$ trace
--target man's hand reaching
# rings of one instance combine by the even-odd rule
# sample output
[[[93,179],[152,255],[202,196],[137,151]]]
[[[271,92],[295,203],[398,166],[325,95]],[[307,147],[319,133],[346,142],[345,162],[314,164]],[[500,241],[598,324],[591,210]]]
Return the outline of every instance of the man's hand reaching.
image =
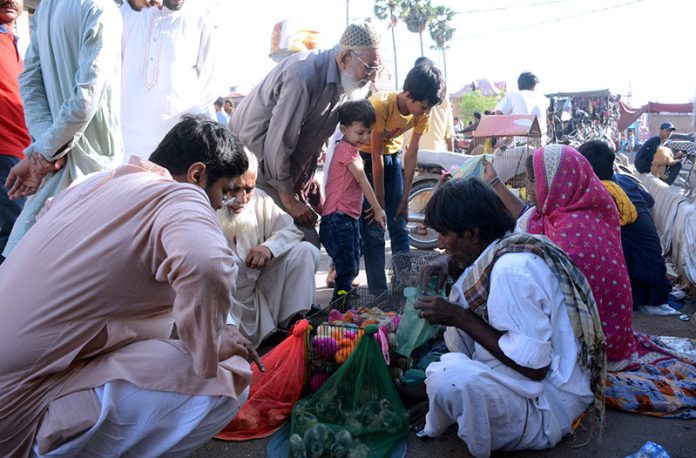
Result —
[[[296,224],[305,225],[312,225],[316,224],[318,217],[308,204],[301,202],[294,194],[288,193],[279,193],[280,199],[286,212],[288,212],[293,218]]]
[[[240,356],[251,362],[255,362],[261,371],[265,373],[265,368],[256,350],[249,340],[242,336],[236,326],[230,325],[226,325],[224,328],[220,337],[220,345],[218,351],[218,359],[221,361],[229,358],[233,356]]]

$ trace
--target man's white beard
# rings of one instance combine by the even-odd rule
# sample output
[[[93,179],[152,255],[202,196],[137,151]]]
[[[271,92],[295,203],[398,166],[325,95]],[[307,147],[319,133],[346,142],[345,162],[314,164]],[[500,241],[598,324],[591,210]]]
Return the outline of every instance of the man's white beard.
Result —
[[[370,89],[369,81],[362,86],[359,85],[363,82],[355,79],[352,67],[346,71],[341,73],[340,76],[341,87],[349,100],[358,100],[365,99]]]
[[[221,227],[224,235],[231,244],[235,243],[238,235],[257,230],[256,229],[257,223],[247,205],[240,213],[234,213],[226,207],[224,207],[217,211]]]

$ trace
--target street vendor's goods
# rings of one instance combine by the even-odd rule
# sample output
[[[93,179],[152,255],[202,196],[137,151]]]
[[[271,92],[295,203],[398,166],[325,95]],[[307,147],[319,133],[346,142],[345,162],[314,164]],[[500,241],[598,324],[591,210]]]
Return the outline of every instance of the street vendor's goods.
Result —
[[[332,376],[317,392],[308,398],[298,401],[294,406],[291,420],[290,457],[379,457],[388,456],[390,450],[405,436],[408,426],[408,414],[401,401],[392,381],[381,350],[375,337],[379,326],[372,324],[365,326],[363,338],[359,338],[357,346]]]
[[[290,336],[261,358],[267,372],[261,372],[256,366],[252,366],[252,379],[250,387],[249,397],[234,419],[216,438],[226,440],[246,440],[266,437],[283,426],[289,417],[293,406],[300,396],[304,385],[305,371],[305,336],[309,329],[309,324],[307,320],[300,320],[295,325]]]

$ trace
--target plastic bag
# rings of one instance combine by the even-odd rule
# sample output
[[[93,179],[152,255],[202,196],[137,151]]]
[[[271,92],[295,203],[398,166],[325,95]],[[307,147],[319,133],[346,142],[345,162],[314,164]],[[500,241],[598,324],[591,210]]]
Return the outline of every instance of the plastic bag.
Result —
[[[414,307],[415,302],[421,295],[416,287],[412,287],[404,288],[404,295],[407,299],[404,308],[403,315],[396,333],[397,341],[397,345],[396,352],[404,356],[410,356],[413,351],[425,343],[435,335],[441,326],[431,324],[429,320],[419,317],[418,312]],[[432,279],[424,296],[440,296],[444,297],[444,291],[439,294],[435,291],[436,281]]]
[[[384,457],[389,455],[390,450],[405,437],[408,430],[409,418],[392,381],[380,350],[374,336],[379,331],[376,324],[366,326],[357,346],[348,359],[315,394],[308,398],[298,401],[293,410],[289,442],[290,458],[313,457],[348,456],[349,451],[351,457]]]
[[[253,364],[252,369],[252,377],[248,399],[234,418],[215,438],[232,441],[241,441],[266,437],[282,427],[290,416],[293,406],[299,398],[303,388],[305,376],[305,336],[309,328],[309,321],[300,319],[295,325],[290,336],[261,358],[267,372],[262,372]]]
[[[487,154],[486,155],[468,156],[462,164],[450,171],[453,178],[463,178],[471,176],[482,178],[484,174],[485,165],[482,161],[487,160],[492,163],[494,155]]]

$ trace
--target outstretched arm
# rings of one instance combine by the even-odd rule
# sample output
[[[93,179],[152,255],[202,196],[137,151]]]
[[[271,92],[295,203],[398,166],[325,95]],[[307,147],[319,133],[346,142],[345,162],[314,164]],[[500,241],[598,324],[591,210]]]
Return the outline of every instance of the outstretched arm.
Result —
[[[382,228],[386,227],[386,215],[379,202],[370,184],[364,171],[363,165],[361,160],[356,160],[347,165],[348,170],[358,183],[363,193],[370,204],[373,211],[374,219]]]
[[[525,207],[525,203],[509,190],[505,185],[498,177],[492,163],[484,159],[485,169],[483,179],[487,181],[502,200],[505,206],[516,219],[519,217]]]

